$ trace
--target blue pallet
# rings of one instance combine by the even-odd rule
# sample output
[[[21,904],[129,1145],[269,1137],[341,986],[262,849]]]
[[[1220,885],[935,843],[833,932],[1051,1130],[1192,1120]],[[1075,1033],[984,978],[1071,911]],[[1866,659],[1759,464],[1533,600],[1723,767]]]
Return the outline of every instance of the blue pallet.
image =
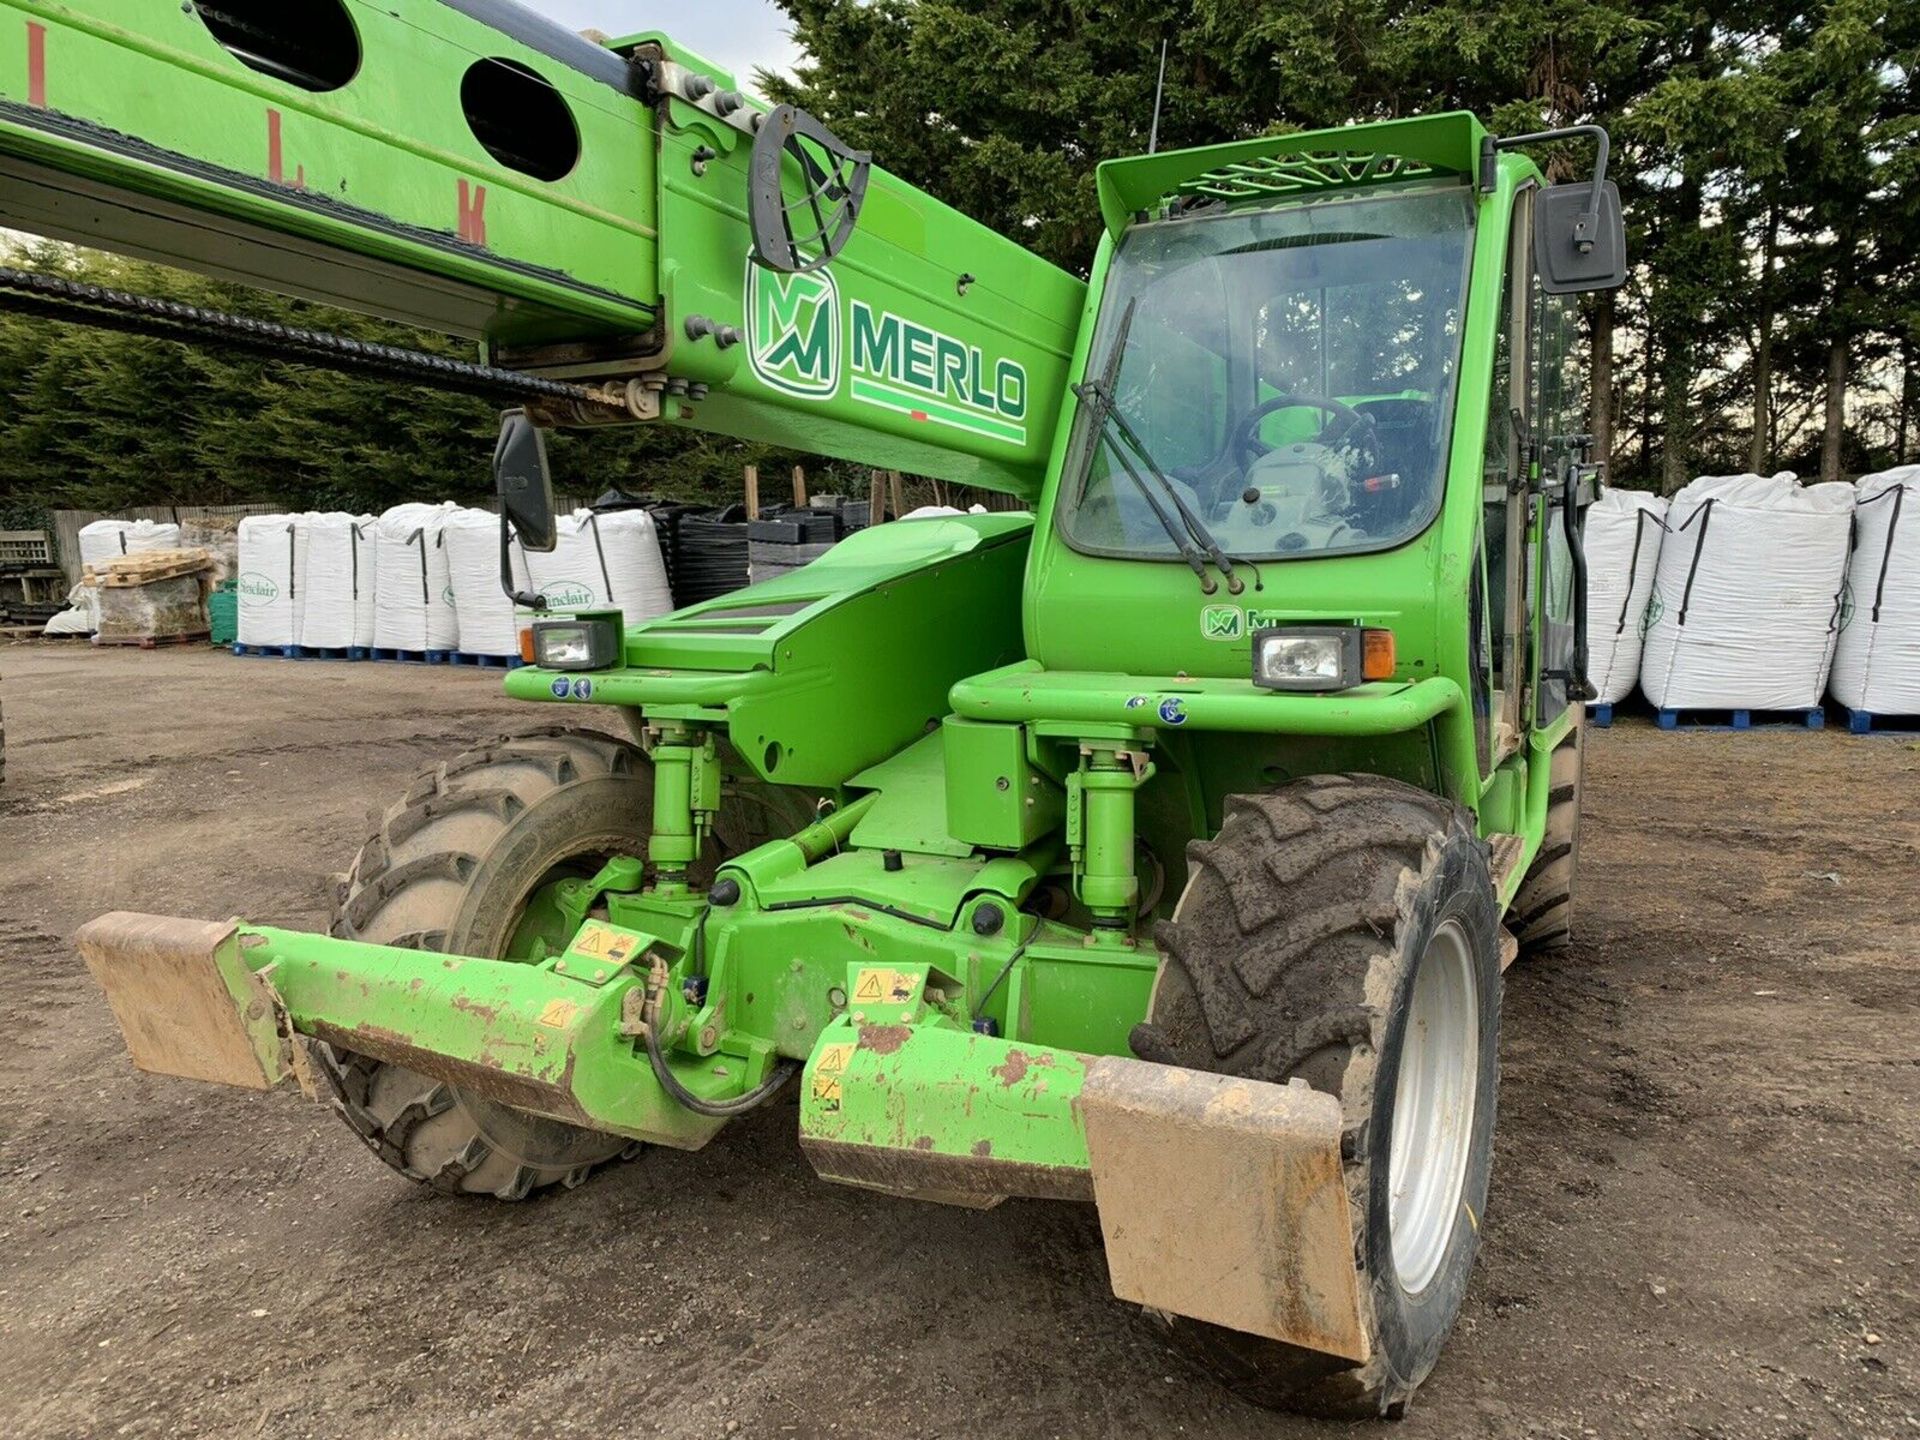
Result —
[[[451,652],[443,650],[416,650],[375,647],[368,653],[372,660],[408,663],[441,664],[447,663]]]
[[[517,655],[496,655],[448,651],[448,659],[452,664],[512,670],[521,667],[525,662]]]
[[[1847,717],[1847,727],[1850,734],[1861,735],[1876,733],[1911,733],[1920,732],[1920,715],[1904,714],[1884,714],[1844,707]]]
[[[263,646],[236,643],[231,646],[232,653],[239,656],[312,660],[364,660],[371,657],[371,651],[363,647],[312,647],[296,645]]]
[[[1795,726],[1811,730],[1825,728],[1825,712],[1820,706],[1806,709],[1766,710],[1715,708],[1685,709],[1660,709],[1657,716],[1657,724],[1662,730],[1699,729],[1744,731],[1759,727],[1780,726]]]
[[[1587,724],[1594,728],[1610,728],[1614,718],[1614,704],[1610,702],[1593,702],[1588,705],[1586,715]]]

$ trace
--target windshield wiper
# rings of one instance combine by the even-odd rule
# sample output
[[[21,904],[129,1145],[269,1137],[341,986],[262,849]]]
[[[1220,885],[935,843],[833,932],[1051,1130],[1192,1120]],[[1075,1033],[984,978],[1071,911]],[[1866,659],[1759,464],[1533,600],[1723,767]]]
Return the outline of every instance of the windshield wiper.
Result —
[[[1169,513],[1114,440],[1108,416],[1100,421],[1100,439],[1117,461],[1122,471],[1130,478],[1170,540],[1174,543],[1182,558],[1200,579],[1204,594],[1213,594],[1218,587],[1206,570],[1205,561],[1189,536],[1183,532],[1181,524]]]
[[[1115,385],[1139,299],[1137,294],[1129,298],[1098,378],[1073,386],[1075,397],[1092,408],[1100,439],[1136,486],[1170,539],[1201,582],[1204,593],[1212,594],[1218,588],[1207,574],[1200,552],[1202,548],[1228,580],[1229,593],[1238,594],[1245,588],[1214,536],[1193,512],[1117,407]],[[1177,524],[1115,440],[1116,435],[1130,448],[1152,476],[1180,518]]]
[[[1092,408],[1102,441],[1138,489],[1186,561],[1201,580],[1204,593],[1213,594],[1217,586],[1206,573],[1202,550],[1227,579],[1230,594],[1239,594],[1245,587],[1218,541],[1188,505],[1124,416],[1119,412],[1112,391],[1103,381],[1093,380],[1074,387],[1076,397]],[[1179,518],[1177,523],[1121,448],[1121,441],[1131,450],[1152,477]]]

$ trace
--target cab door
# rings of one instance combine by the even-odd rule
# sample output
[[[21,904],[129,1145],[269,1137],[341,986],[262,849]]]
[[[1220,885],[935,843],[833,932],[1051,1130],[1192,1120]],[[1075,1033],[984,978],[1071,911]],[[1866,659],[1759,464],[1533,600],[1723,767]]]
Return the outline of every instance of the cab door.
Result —
[[[1497,340],[1482,463],[1483,527],[1470,617],[1476,677],[1474,706],[1480,765],[1485,777],[1518,748],[1531,711],[1532,644],[1528,626],[1532,521],[1530,415],[1534,406],[1532,320],[1531,206],[1534,189],[1530,185],[1515,198],[1502,292],[1503,325]]]

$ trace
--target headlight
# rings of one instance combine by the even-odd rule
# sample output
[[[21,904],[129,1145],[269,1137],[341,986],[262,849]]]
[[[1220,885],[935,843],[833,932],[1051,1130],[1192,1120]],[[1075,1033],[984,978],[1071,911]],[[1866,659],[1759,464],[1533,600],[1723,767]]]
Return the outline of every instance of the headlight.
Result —
[[[1252,637],[1253,683],[1275,690],[1331,691],[1349,688],[1367,680],[1390,679],[1394,672],[1394,646],[1391,631],[1350,626],[1289,625],[1262,629]]]
[[[532,627],[533,663],[544,668],[564,670],[589,670],[603,668],[613,664],[617,658],[618,642],[614,626],[608,620],[566,620],[536,621]]]

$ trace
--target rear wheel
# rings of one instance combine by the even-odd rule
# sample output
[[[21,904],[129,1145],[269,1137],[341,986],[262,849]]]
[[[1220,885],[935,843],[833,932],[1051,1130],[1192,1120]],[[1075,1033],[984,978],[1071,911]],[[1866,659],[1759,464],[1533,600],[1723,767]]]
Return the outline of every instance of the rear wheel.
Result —
[[[652,765],[638,747],[596,732],[554,729],[492,741],[424,772],[385,814],[341,882],[331,933],[344,938],[446,953],[534,961],[559,952],[571,936],[564,887],[592,877],[611,856],[644,854],[652,807]],[[576,1186],[598,1165],[640,1149],[631,1140],[532,1115],[400,1066],[337,1048],[315,1046],[343,1118],[381,1159],[405,1176],[444,1192],[515,1200],[552,1185]],[[766,830],[767,811],[735,804],[723,813],[720,828],[733,847],[753,843],[749,830]],[[717,838],[695,874],[704,880],[724,848]]]
[[[1570,943],[1576,883],[1583,787],[1585,725],[1583,712],[1551,755],[1549,807],[1542,846],[1516,894],[1506,923],[1524,951],[1536,953],[1562,948]]]
[[[1490,1171],[1496,1095],[1500,981],[1497,910],[1486,854],[1465,812],[1420,790],[1376,776],[1330,776],[1301,781],[1265,795],[1231,797],[1219,836],[1190,846],[1190,882],[1172,920],[1158,927],[1164,959],[1146,1022],[1135,1030],[1134,1049],[1145,1059],[1279,1083],[1299,1078],[1341,1100],[1342,1150],[1372,1358],[1364,1365],[1182,1317],[1160,1316],[1176,1345],[1254,1403],[1328,1417],[1375,1416],[1399,1411],[1433,1366],[1459,1310],[1474,1260]]]

